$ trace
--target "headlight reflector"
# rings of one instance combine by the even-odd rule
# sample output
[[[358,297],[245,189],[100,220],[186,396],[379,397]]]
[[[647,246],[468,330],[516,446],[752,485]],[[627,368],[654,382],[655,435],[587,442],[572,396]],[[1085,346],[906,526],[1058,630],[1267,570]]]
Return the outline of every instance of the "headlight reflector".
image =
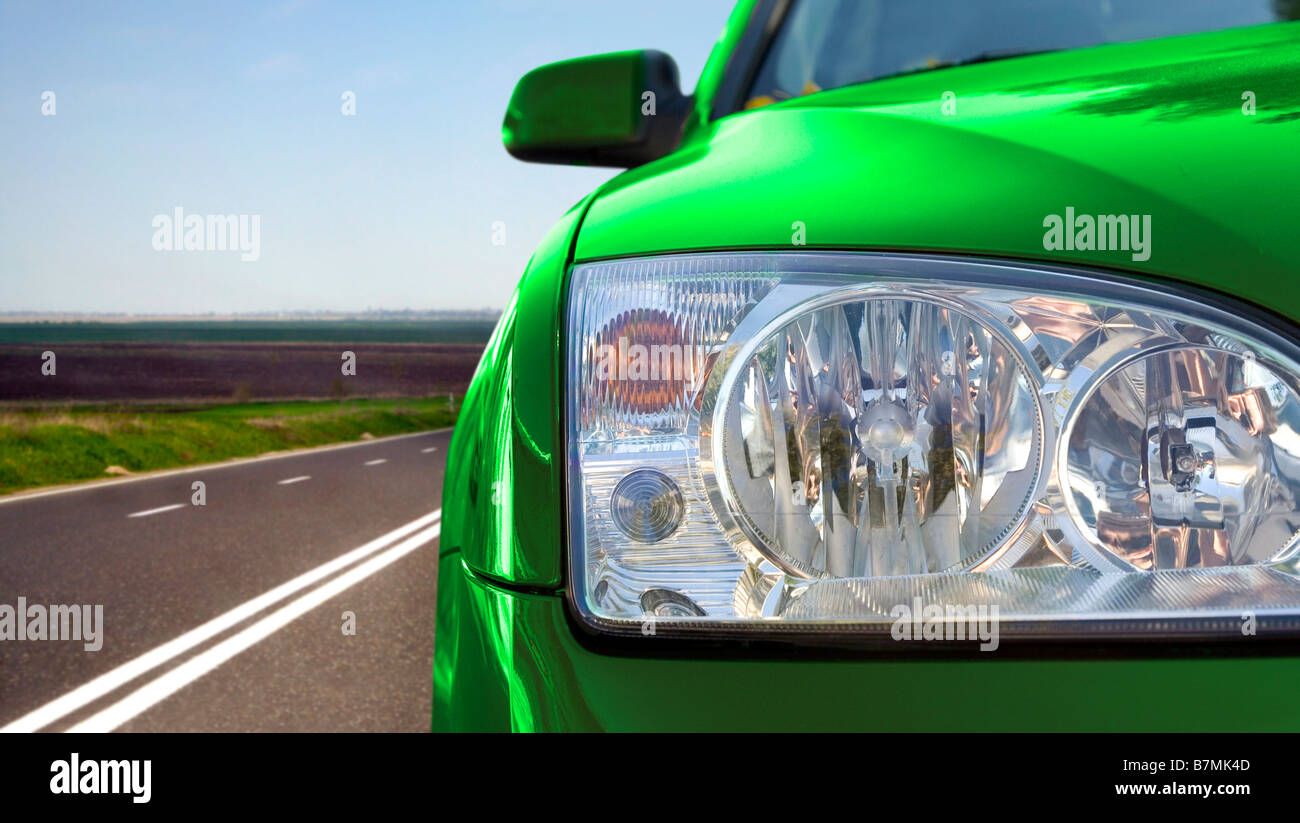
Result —
[[[1141,357],[1100,381],[1073,421],[1065,482],[1070,510],[1088,536],[1135,568],[1141,570],[1199,568],[1265,563],[1290,546],[1297,530],[1297,431],[1300,407],[1295,393],[1270,369],[1240,354],[1209,348],[1177,348]]]
[[[995,326],[952,304],[918,297],[853,298],[805,312],[761,341],[733,380],[723,381],[719,394],[721,453],[716,469],[731,510],[760,554],[798,576],[876,577],[943,572],[963,568],[985,556],[1017,527],[1034,498],[1044,456],[1042,411],[1035,385],[1014,347]]]

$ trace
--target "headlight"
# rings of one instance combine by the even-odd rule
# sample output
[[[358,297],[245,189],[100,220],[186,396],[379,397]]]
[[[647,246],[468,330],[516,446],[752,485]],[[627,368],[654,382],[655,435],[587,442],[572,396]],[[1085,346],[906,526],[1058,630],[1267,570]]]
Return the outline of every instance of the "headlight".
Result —
[[[702,632],[809,632],[888,637],[901,607],[995,607],[1003,635],[1241,635],[1244,618],[1258,631],[1300,628],[1300,350],[1281,335],[1241,316],[1171,293],[1084,272],[956,259],[829,253],[671,256],[580,265],[572,272],[568,319],[571,555],[574,600],[584,620],[604,630]]]

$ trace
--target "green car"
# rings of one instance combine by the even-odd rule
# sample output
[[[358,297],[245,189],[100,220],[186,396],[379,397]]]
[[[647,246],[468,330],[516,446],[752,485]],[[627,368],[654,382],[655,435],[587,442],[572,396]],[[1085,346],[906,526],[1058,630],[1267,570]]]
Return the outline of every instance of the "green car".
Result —
[[[1010,731],[1300,730],[1295,690],[1300,619],[1300,22],[1300,3],[1286,1],[742,0],[714,48],[692,97],[680,92],[675,63],[660,51],[620,52],[544,66],[519,81],[504,120],[505,148],[520,160],[628,168],[569,210],[537,249],[481,360],[452,442],[444,490],[434,673],[434,730]]]

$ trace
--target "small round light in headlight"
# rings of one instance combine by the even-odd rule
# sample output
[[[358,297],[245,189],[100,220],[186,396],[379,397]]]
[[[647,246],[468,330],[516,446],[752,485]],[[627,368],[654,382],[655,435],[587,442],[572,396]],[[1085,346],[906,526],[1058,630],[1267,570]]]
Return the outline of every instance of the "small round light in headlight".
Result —
[[[650,543],[661,541],[677,530],[684,516],[684,500],[676,483],[662,472],[651,469],[639,469],[629,473],[619,481],[612,492],[610,506],[611,515],[616,526],[631,539],[639,542]]]
[[[662,617],[685,617],[706,616],[706,612],[690,598],[678,592],[659,588],[646,590],[640,597],[640,601],[644,614]]]

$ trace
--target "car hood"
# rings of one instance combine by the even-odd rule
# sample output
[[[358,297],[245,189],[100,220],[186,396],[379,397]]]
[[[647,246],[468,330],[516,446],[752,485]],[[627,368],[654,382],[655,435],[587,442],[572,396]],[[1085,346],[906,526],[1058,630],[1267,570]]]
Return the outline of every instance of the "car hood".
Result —
[[[693,132],[674,155],[615,177],[593,199],[576,241],[576,259],[724,248],[851,248],[928,251],[1065,262],[1175,279],[1233,293],[1300,321],[1300,292],[1293,280],[1300,271],[1296,209],[1300,193],[1300,23],[1286,23],[1017,58],[888,79],[820,93],[720,119]],[[1051,215],[1150,215],[1149,258],[1136,251],[1051,248]]]

